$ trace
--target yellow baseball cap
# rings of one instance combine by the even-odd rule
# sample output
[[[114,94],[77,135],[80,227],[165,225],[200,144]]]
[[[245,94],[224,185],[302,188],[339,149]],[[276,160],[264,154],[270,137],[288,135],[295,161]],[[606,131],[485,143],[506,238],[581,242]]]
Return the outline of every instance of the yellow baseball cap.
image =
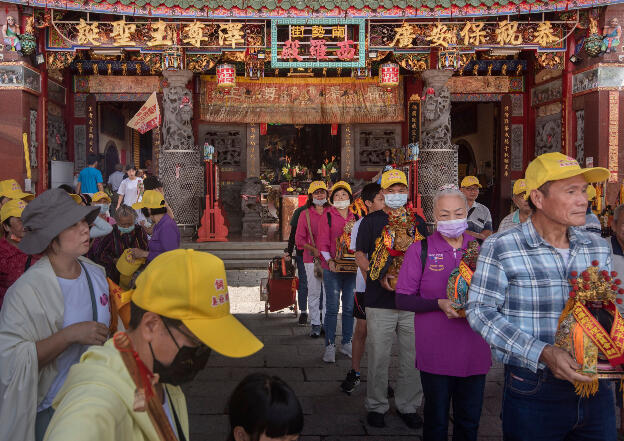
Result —
[[[164,197],[161,193],[155,190],[146,190],[143,195],[142,200],[133,204],[132,208],[136,210],[143,208],[148,208],[152,209],[163,208],[165,205]]]
[[[462,180],[460,186],[460,188],[469,187],[471,186],[476,185],[480,188],[482,188],[482,186],[480,183],[478,178],[474,176],[465,176]]]
[[[135,289],[123,294],[124,299],[129,295],[132,301],[141,308],[169,318],[180,320],[200,340],[218,353],[229,357],[238,358],[248,356],[260,350],[264,345],[231,314],[225,268],[222,260],[211,254],[187,249],[178,249],[163,253],[155,258],[137,278]]]
[[[145,258],[135,259],[132,260],[130,256],[131,252],[131,249],[125,249],[121,256],[117,259],[116,268],[120,274],[126,276],[131,276],[144,264],[146,260]]]
[[[80,195],[78,194],[74,194],[70,193],[71,198],[79,205],[83,203],[83,201]]]
[[[390,187],[395,184],[402,184],[407,186],[407,179],[404,172],[400,170],[393,169],[387,171],[382,174],[381,181],[381,185],[382,189],[386,189]]]
[[[26,202],[20,199],[12,199],[4,204],[0,209],[0,222],[4,222],[7,219],[11,217],[21,217],[23,211],[27,204]]]
[[[331,194],[340,189],[342,189],[346,190],[349,194],[352,194],[352,190],[350,185],[345,181],[337,181],[332,187],[330,193]]]
[[[312,194],[316,191],[320,189],[326,190],[327,192],[327,185],[322,181],[312,181],[308,189],[308,194]]]
[[[110,198],[106,193],[102,191],[99,191],[92,195],[92,203],[95,202],[102,201],[100,200],[105,200],[109,203],[111,203],[111,199]]]
[[[575,159],[558,152],[542,154],[529,163],[525,173],[525,178],[527,187],[525,197],[527,200],[531,191],[537,189],[547,182],[570,178],[579,175],[583,175],[587,183],[593,183],[605,181],[609,178],[610,174],[609,170],[601,167],[588,168],[582,169]]]
[[[587,189],[588,201],[591,201],[596,197],[597,193],[595,187],[592,185],[588,185]]]
[[[526,192],[526,180],[524,179],[520,179],[516,180],[513,186],[512,194],[514,195],[518,195],[522,193]]]
[[[10,199],[23,199],[27,201],[31,200],[35,197],[34,194],[28,193],[23,192],[22,189],[16,180],[12,179],[0,181],[0,197],[6,197]]]

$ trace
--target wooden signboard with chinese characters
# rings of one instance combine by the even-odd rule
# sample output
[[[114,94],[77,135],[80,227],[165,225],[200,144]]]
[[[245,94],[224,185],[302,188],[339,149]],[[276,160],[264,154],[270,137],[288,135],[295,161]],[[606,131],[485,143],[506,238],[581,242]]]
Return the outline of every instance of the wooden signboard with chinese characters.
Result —
[[[506,94],[501,97],[500,120],[500,149],[497,153],[498,165],[497,176],[499,193],[498,204],[496,208],[496,213],[507,213],[511,196],[511,148],[512,126],[511,122],[512,118],[512,100],[510,94]]]
[[[410,144],[416,143],[420,146],[421,134],[421,102],[420,97],[416,96],[411,97],[408,103],[408,138]]]
[[[98,117],[96,96],[93,94],[89,94],[86,103],[86,117],[87,125],[86,123],[87,137],[87,157],[91,154],[98,154],[99,150],[98,141]]]
[[[501,20],[493,22],[477,21],[415,22],[380,22],[370,21],[368,32],[368,44],[370,49],[379,50],[421,50],[436,46],[442,49],[453,48],[460,48],[464,50],[484,49],[502,47],[531,47],[543,50],[565,50],[565,37],[576,25],[578,21],[550,21],[534,22]]]
[[[127,21],[123,18],[115,21],[88,21],[85,16],[77,21],[64,21],[56,20],[48,30],[47,48],[53,50],[83,48],[118,48],[155,50],[166,49],[173,45],[190,49],[233,49],[264,48],[266,43],[266,27],[264,22],[202,21],[181,21],[145,20]]]
[[[324,18],[314,19],[297,18],[271,20],[271,68],[350,68],[365,67],[366,59],[365,19]]]

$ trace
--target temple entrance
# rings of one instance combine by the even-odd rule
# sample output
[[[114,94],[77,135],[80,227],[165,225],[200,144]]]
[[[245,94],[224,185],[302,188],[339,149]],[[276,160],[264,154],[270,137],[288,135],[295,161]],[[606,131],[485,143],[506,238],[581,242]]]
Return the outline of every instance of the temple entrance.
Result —
[[[510,195],[501,195],[497,185],[499,168],[496,166],[501,149],[500,140],[500,102],[452,102],[451,117],[452,143],[458,146],[458,179],[460,183],[465,175],[473,175],[478,177],[482,187],[477,201],[489,208],[492,215],[495,230],[500,221],[508,212],[503,212],[499,207],[501,197],[507,200],[510,199]]]
[[[260,135],[261,157],[261,178],[272,185],[280,185],[293,188],[299,192],[305,194],[308,183],[321,175],[325,175],[333,182],[338,181],[340,174],[340,134],[338,130],[332,134],[332,126],[324,124],[293,125],[285,124],[268,124],[266,135]]]

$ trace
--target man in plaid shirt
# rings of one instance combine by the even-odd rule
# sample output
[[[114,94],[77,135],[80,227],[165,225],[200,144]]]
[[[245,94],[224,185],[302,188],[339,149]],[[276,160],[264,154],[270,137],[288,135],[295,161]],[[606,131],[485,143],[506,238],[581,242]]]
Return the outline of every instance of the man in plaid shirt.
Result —
[[[526,171],[527,196],[534,214],[520,227],[492,236],[483,244],[470,288],[467,315],[470,326],[492,346],[494,354],[505,364],[505,381],[502,412],[504,439],[518,441],[594,440],[599,441],[615,440],[616,435],[613,384],[601,380],[598,393],[586,399],[575,394],[574,382],[590,382],[590,378],[577,372],[580,367],[567,352],[553,345],[560,315],[568,298],[572,270],[580,273],[598,260],[600,269],[611,270],[610,250],[605,240],[578,228],[585,224],[588,183],[605,181],[609,176],[609,171],[603,168],[581,169],[576,160],[559,153],[548,153],[540,156],[530,163]]]

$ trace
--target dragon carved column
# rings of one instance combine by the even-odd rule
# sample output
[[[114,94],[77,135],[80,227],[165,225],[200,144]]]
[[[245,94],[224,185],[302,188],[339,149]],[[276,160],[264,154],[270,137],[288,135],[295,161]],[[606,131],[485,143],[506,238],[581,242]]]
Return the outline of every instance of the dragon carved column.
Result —
[[[193,72],[185,70],[172,70],[162,72],[166,80],[163,89],[163,106],[164,120],[162,128],[162,145],[159,157],[159,177],[164,186],[165,198],[173,211],[178,225],[193,226],[199,223],[201,207],[201,200],[204,196],[204,171],[200,149],[195,145],[191,121],[193,114],[193,101],[191,92],[186,88],[186,84],[192,79]]]
[[[433,222],[433,198],[438,188],[443,185],[451,183],[457,185],[458,173],[458,162],[457,146],[451,145],[450,92],[446,84],[448,80],[452,75],[452,70],[427,70],[421,75],[424,82],[424,96],[422,108],[421,141],[419,168],[419,189],[424,212],[428,221]]]

